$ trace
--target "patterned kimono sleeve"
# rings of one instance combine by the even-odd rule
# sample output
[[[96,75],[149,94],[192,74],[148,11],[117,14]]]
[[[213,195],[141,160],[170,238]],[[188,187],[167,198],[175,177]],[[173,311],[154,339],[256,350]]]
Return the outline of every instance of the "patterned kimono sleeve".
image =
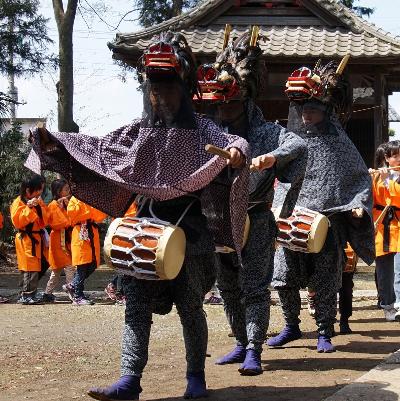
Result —
[[[301,180],[305,172],[307,160],[307,146],[304,140],[294,133],[281,128],[279,135],[279,147],[271,152],[276,157],[276,172],[278,179],[282,182],[291,183],[293,184]]]

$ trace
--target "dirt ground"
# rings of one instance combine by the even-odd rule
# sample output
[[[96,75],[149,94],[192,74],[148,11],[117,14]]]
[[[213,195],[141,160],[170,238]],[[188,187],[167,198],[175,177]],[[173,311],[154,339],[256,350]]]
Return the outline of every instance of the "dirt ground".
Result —
[[[90,386],[107,385],[119,377],[120,343],[125,308],[112,305],[107,300],[99,300],[94,307],[75,307],[65,301],[53,305],[33,306],[23,306],[13,303],[0,305],[0,331],[2,350],[0,357],[0,401],[45,400],[89,400],[85,393]],[[362,300],[354,303],[354,313],[351,324],[355,334],[335,337],[334,342],[339,350],[334,354],[324,355],[316,353],[315,325],[306,310],[302,311],[304,338],[295,342],[283,349],[265,349],[262,355],[264,374],[257,377],[243,377],[238,374],[236,364],[222,367],[214,365],[215,359],[232,348],[233,340],[227,336],[228,326],[221,306],[205,306],[209,324],[209,352],[212,356],[207,359],[207,383],[210,390],[210,401],[294,400],[301,401],[320,401],[357,378],[380,362],[390,353],[399,349],[400,324],[384,322],[382,311],[376,310],[376,300]],[[185,360],[181,329],[177,315],[175,311],[166,316],[154,316],[149,361],[142,382],[143,391],[141,400],[180,400],[185,386]],[[372,269],[362,269],[357,277],[356,288],[368,289],[373,287]],[[100,269],[89,282],[91,290],[103,288],[112,272]],[[277,333],[283,324],[279,306],[273,306],[269,335]],[[15,288],[18,276],[11,271],[0,273],[1,292],[5,288]]]

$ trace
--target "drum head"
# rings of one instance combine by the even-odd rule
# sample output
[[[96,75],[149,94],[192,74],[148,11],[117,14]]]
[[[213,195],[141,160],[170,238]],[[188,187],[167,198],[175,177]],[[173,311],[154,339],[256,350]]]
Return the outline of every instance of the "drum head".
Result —
[[[276,222],[280,216],[282,210],[282,206],[280,206],[278,207],[273,209],[273,211],[271,208],[271,211],[273,212]]]
[[[160,237],[157,249],[155,266],[157,273],[161,280],[172,280],[178,275],[182,267],[185,258],[186,242],[185,232],[179,227],[166,226],[163,235]]]
[[[115,218],[111,223],[108,228],[106,236],[104,241],[103,250],[104,258],[106,263],[109,267],[113,267],[111,263],[110,255],[111,253],[113,234],[114,235],[118,227],[122,221],[122,218]]]
[[[315,218],[314,222],[312,223],[310,232],[309,236],[308,247],[308,253],[319,253],[324,245],[327,235],[329,226],[329,222],[328,218],[324,215],[318,214]]]

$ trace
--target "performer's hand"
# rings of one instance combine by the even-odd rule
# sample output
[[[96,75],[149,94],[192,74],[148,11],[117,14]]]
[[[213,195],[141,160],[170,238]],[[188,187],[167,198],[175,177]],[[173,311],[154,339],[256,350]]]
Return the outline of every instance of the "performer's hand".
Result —
[[[246,160],[245,162],[245,158],[241,151],[238,149],[233,147],[229,149],[230,155],[230,159],[227,160],[227,164],[233,167],[234,168],[240,168],[244,167]]]
[[[66,197],[62,197],[57,200],[57,203],[60,209],[64,209],[68,205],[68,201]]]
[[[268,154],[262,155],[252,159],[252,168],[261,171],[265,169],[271,168],[276,163],[276,159],[274,155],[273,155],[269,153]]]
[[[381,175],[381,180],[384,181],[389,177],[389,172],[388,168],[384,167],[380,168],[379,167],[380,177]]]
[[[27,206],[31,208],[36,206],[40,203],[39,202],[38,198],[33,198],[27,201]]]
[[[352,209],[352,216],[356,218],[362,218],[364,214],[364,209],[362,208],[354,208],[356,209]]]

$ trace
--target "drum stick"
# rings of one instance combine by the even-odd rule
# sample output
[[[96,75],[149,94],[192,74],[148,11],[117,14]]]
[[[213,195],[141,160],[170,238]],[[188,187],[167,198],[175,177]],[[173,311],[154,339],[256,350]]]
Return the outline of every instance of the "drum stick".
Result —
[[[374,228],[376,233],[378,225],[381,223],[387,213],[389,208],[392,205],[386,205],[385,207],[374,223]]]
[[[229,151],[223,149],[210,144],[208,144],[205,146],[205,150],[209,153],[216,155],[228,160],[231,158],[231,155]],[[250,166],[250,171],[255,171],[256,169],[252,166]]]

